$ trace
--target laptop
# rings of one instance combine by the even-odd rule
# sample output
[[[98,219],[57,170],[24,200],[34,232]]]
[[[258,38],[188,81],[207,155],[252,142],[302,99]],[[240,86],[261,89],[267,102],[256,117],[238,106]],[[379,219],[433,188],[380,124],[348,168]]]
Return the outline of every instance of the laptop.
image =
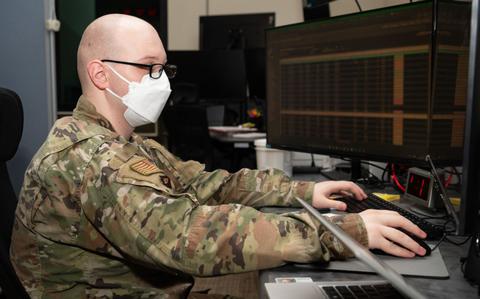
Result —
[[[374,280],[326,282],[276,283],[265,283],[266,290],[270,299],[278,299],[301,298],[307,299],[320,298],[422,298],[426,298],[415,289],[406,283],[403,277],[392,268],[373,254],[351,237],[335,224],[329,221],[313,207],[303,200],[297,197],[296,200],[315,218],[327,229],[335,235],[346,247],[350,249],[355,257],[385,279],[386,280]]]

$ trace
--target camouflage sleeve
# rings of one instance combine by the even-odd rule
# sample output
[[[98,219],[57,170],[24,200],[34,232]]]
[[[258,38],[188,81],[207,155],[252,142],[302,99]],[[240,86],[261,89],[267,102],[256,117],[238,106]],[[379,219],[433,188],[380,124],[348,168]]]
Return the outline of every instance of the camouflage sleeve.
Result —
[[[258,170],[243,169],[235,173],[229,173],[223,170],[219,170],[212,172],[204,172],[196,179],[192,185],[192,189],[194,189],[199,200],[202,202],[213,204],[236,203],[254,207],[271,206],[299,206],[299,204],[293,199],[298,196],[310,203],[312,202],[314,182],[298,181],[293,180],[281,171],[276,169]]]
[[[294,199],[297,195],[311,204],[315,182],[294,181],[283,172],[277,169],[257,170],[243,169],[235,173],[230,173],[224,170],[216,170],[212,172],[203,171],[204,165],[194,161],[183,161],[169,152],[165,150],[163,146],[150,139],[145,142],[153,151],[158,160],[158,164],[170,165],[175,169],[178,177],[183,183],[186,190],[191,193],[194,193],[201,204],[208,204],[215,205],[219,204],[238,203],[245,205],[254,207],[269,206],[300,206]]]
[[[224,204],[216,206],[200,205],[196,197],[190,193],[177,194],[165,188],[155,174],[143,175],[131,170],[143,158],[134,156],[125,161],[110,160],[100,155],[91,161],[85,174],[81,197],[82,209],[88,221],[126,257],[161,268],[168,267],[199,276],[239,272],[278,266],[286,262],[305,262],[348,257],[350,254],[337,239],[327,232],[306,213],[294,213],[279,215],[262,213],[253,208],[237,204]],[[340,226],[364,244],[367,240],[364,224],[356,213],[334,219]]]

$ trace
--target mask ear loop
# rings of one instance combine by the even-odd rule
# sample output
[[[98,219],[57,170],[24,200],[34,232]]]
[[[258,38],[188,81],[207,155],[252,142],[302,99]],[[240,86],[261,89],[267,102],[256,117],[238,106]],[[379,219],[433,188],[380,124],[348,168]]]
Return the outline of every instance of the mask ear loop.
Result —
[[[114,68],[109,65],[105,63],[105,65],[109,68],[121,79],[128,84],[132,83],[129,81],[115,70]]]
[[[109,65],[105,63],[104,64],[110,69],[111,69],[113,73],[117,75],[118,77],[129,85],[132,82],[130,82],[124,77],[120,74],[112,67]],[[123,101],[123,98],[121,97],[110,89],[111,88],[106,88],[106,90],[114,96]]]

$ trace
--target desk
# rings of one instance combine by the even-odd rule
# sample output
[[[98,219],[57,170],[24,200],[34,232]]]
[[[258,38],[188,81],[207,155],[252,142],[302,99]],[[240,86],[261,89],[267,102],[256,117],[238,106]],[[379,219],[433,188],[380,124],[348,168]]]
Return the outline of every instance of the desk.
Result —
[[[233,143],[235,148],[248,148],[250,143],[251,143],[258,139],[266,138],[266,133],[262,132],[257,132],[257,129],[253,128],[248,128],[220,126],[209,126],[209,133],[210,137],[221,142],[229,143]]]
[[[450,275],[449,279],[436,279],[413,277],[405,277],[406,281],[418,290],[428,298],[446,298],[450,299],[457,298],[478,298],[477,293],[477,287],[470,284],[464,279],[461,267],[460,258],[467,256],[469,243],[459,246],[445,242],[440,245],[440,250]],[[293,264],[289,264],[282,267],[260,271],[259,274],[260,299],[267,298],[266,291],[264,285],[267,282],[275,282],[275,278],[280,277],[309,277],[314,281],[333,281],[356,280],[373,280],[382,278],[375,274],[325,271],[321,269],[301,269]],[[320,175],[313,175],[295,175],[293,179],[300,180],[307,180],[322,181],[326,179]],[[451,237],[452,240],[462,241],[464,237],[455,238]]]
[[[461,246],[457,246],[447,243],[441,243],[440,250],[450,275],[449,279],[436,279],[413,277],[405,277],[406,281],[428,298],[447,298],[451,299],[456,298],[477,298],[477,288],[469,283],[465,280],[461,271],[460,258],[466,256],[468,252],[468,244]],[[260,299],[267,298],[264,282],[275,282],[275,278],[280,277],[309,277],[314,281],[333,281],[356,280],[370,280],[383,279],[377,275],[372,274],[341,272],[329,272],[321,270],[310,270],[300,269],[294,265],[290,264],[275,269],[263,270],[259,272]]]

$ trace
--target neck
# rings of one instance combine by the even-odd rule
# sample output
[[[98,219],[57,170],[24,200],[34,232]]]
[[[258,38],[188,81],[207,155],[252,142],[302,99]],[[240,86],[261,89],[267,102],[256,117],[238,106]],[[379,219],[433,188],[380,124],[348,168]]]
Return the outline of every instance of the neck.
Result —
[[[129,125],[124,119],[122,113],[122,117],[123,121],[120,120],[115,118],[110,118],[105,114],[102,113],[110,122],[115,132],[124,137],[127,139],[129,139],[133,132],[134,128]]]
[[[92,97],[86,94],[87,99],[95,99],[90,102],[95,106],[98,113],[100,114],[108,120],[116,133],[128,139],[129,139],[133,132],[134,128],[128,124],[123,115],[126,109],[126,108],[120,101],[115,98],[112,99],[107,96],[100,94]]]

